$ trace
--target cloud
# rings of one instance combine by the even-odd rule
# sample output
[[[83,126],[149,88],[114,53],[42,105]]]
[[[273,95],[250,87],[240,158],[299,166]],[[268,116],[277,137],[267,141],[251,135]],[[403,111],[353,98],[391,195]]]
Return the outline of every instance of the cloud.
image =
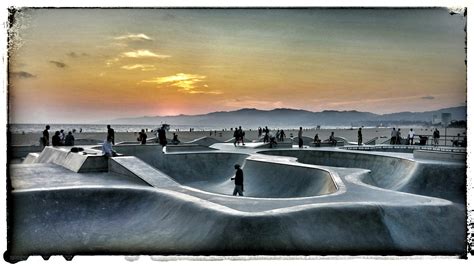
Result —
[[[160,85],[162,84],[166,84],[171,86],[180,88],[179,91],[184,92],[191,94],[222,94],[222,92],[217,90],[207,90],[209,86],[206,84],[203,85],[201,89],[196,89],[199,83],[203,82],[207,77],[202,75],[192,74],[178,73],[178,74],[170,76],[161,77],[157,77],[153,79],[149,80],[144,80],[141,82],[150,83],[155,83]],[[207,88],[205,90],[202,88]]]
[[[425,97],[421,97],[421,99],[426,100],[433,100],[436,98],[433,96],[423,96]]]
[[[137,51],[126,52],[122,53],[121,57],[138,58],[168,58],[172,56],[167,55],[162,55],[154,53],[148,50],[135,50]]]
[[[125,65],[121,67],[122,69],[131,70],[140,69],[142,71],[149,71],[156,70],[155,66],[154,65],[146,64],[136,64],[132,65]]]
[[[36,76],[30,73],[24,71],[21,71],[17,72],[10,72],[10,74],[12,77],[16,77],[22,79],[36,78]]]
[[[69,55],[67,56],[74,58],[82,57],[87,56],[89,55],[86,53],[77,53],[72,51],[66,54]]]
[[[49,61],[50,63],[55,65],[55,66],[59,68],[64,68],[68,66],[65,64],[65,63],[57,61]]]
[[[114,39],[118,40],[122,40],[139,41],[152,41],[153,39],[146,35],[142,33],[138,34],[131,34],[119,36],[114,38]]]
[[[265,109],[269,109],[280,108],[285,107],[282,101],[274,101],[258,100],[248,97],[243,97],[241,98],[226,100],[222,102],[225,106],[229,107],[240,108],[252,108]]]

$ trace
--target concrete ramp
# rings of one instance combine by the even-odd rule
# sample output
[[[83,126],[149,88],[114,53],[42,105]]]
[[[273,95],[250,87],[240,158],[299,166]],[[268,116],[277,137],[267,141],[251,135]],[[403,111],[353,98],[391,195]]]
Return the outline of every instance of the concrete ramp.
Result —
[[[164,149],[167,153],[172,152],[184,152],[201,151],[205,151],[214,150],[216,149],[206,146],[204,146],[196,144],[180,144],[176,145],[168,144],[170,145],[166,145]]]
[[[75,153],[70,151],[71,146],[66,148],[52,147],[48,146],[40,153],[34,161],[34,163],[53,163],[64,167],[72,171],[80,173],[89,172],[96,172],[107,171],[108,167],[107,158],[101,155],[101,152],[96,150],[86,150],[82,152]]]
[[[238,211],[184,194],[162,189],[119,189],[107,187],[93,187],[95,188],[19,191],[13,193],[16,208],[12,209],[13,222],[10,254],[18,256],[68,254],[207,255],[301,255],[413,255],[455,255],[465,252],[465,219],[463,211],[446,204],[420,206],[416,205],[399,207],[395,204],[343,203],[311,204],[294,208],[264,212],[252,213]],[[228,201],[237,199],[228,197]],[[249,205],[253,202],[243,202]]]
[[[263,198],[286,198],[309,197],[323,195],[333,193],[337,191],[337,187],[330,173],[325,170],[311,166],[297,163],[295,158],[276,158],[272,160],[268,158],[256,156],[252,156],[246,159],[244,170],[244,184],[245,196]]]
[[[299,150],[267,150],[259,153],[283,156],[290,156],[298,158],[299,162],[310,164],[337,167],[370,169],[370,174],[365,176],[362,181],[370,185],[386,189],[448,199],[452,201],[465,204],[466,170],[466,164],[439,162],[419,162],[403,158],[364,153],[360,153],[344,151]]]
[[[294,143],[290,142],[286,141],[288,142],[276,142],[278,143],[271,148],[292,148],[293,144]],[[258,143],[251,143],[255,145],[251,146],[256,149],[265,149],[270,148],[270,143],[256,142]]]
[[[28,153],[28,154],[24,160],[23,159],[22,163],[27,164],[36,163],[36,161],[37,161],[40,154],[41,153]]]
[[[171,178],[162,172],[150,166],[141,160],[135,157],[127,156],[123,157],[116,157],[110,158],[109,165],[109,171],[115,173],[123,174],[128,176],[132,176],[140,179],[144,181],[151,186],[158,188],[162,188],[178,186],[180,185]]]
[[[261,198],[279,198],[308,197],[334,193],[338,188],[329,172],[314,166],[297,163],[295,158],[254,155],[250,156],[242,154],[222,153],[197,153],[195,154],[166,154],[158,160],[150,162],[153,166],[167,174],[180,184],[206,191],[226,195],[231,195],[234,188],[234,181],[229,179],[235,175],[234,164],[240,164],[244,172],[244,182],[245,196]]]
[[[187,144],[196,144],[201,146],[205,146],[208,147],[216,143],[217,143],[221,142],[213,138],[205,136],[205,137],[200,138],[187,142],[184,143]]]

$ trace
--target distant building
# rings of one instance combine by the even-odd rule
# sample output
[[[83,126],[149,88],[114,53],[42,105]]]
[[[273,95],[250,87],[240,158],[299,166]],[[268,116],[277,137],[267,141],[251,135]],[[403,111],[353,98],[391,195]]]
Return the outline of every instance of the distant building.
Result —
[[[432,120],[432,124],[440,124],[442,122],[440,116],[439,118],[437,114],[434,114]]]

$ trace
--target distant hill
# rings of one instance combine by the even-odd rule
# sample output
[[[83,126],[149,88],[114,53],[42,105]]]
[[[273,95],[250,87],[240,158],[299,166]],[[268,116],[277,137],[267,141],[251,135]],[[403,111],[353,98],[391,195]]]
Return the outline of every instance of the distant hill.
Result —
[[[432,121],[433,115],[441,116],[441,113],[452,113],[452,120],[466,120],[466,106],[447,108],[434,111],[420,112],[404,112],[387,114],[381,115],[368,112],[361,112],[353,110],[349,111],[341,111],[327,110],[320,112],[313,112],[305,110],[289,109],[280,108],[271,110],[243,109],[232,111],[222,111],[199,115],[156,116],[150,116],[127,118],[120,118],[107,122],[113,124],[158,125],[162,123],[173,125],[230,128],[230,127],[241,126],[248,128],[263,126],[288,128],[301,126],[306,127],[316,127],[316,125],[329,126],[349,126],[372,125],[375,123],[387,124],[406,123],[428,123]]]

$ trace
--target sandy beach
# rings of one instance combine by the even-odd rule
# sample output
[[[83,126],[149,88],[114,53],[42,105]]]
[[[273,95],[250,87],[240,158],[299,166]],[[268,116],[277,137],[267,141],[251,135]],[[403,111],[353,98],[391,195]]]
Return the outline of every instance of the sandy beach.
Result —
[[[174,133],[178,134],[178,138],[182,143],[206,136],[211,137],[223,142],[233,137],[233,132],[229,131],[195,131],[191,132],[187,131],[178,131],[170,130],[167,134],[167,138],[171,139]],[[332,131],[336,137],[342,137],[352,142],[357,142],[357,128],[353,129],[310,129],[304,130],[303,135],[312,138],[317,133],[322,140],[328,139]],[[43,132],[36,132],[38,133],[11,134],[10,145],[39,145],[39,139]],[[377,144],[381,143],[390,138],[391,128],[363,128],[363,143],[378,136]],[[102,141],[106,136],[106,131],[102,132],[86,132],[80,133],[76,132],[73,136],[77,139],[92,139]],[[116,143],[124,141],[136,141],[138,136],[138,132],[115,132]],[[454,136],[458,134],[465,136],[466,132],[466,128],[447,128],[447,136]],[[258,133],[256,129],[244,129],[245,133],[245,138],[251,140],[258,140]],[[416,134],[433,136],[434,127],[432,128],[414,128]],[[285,130],[286,138],[296,137],[298,133],[297,129]],[[408,134],[409,128],[401,128],[402,135],[405,139]],[[440,143],[443,145],[444,128],[438,128],[442,137]],[[155,137],[154,132],[147,132],[148,138]],[[448,137],[448,145],[452,145],[449,140],[453,137]],[[50,137],[55,133],[50,131]],[[271,131],[274,135],[276,130]]]

